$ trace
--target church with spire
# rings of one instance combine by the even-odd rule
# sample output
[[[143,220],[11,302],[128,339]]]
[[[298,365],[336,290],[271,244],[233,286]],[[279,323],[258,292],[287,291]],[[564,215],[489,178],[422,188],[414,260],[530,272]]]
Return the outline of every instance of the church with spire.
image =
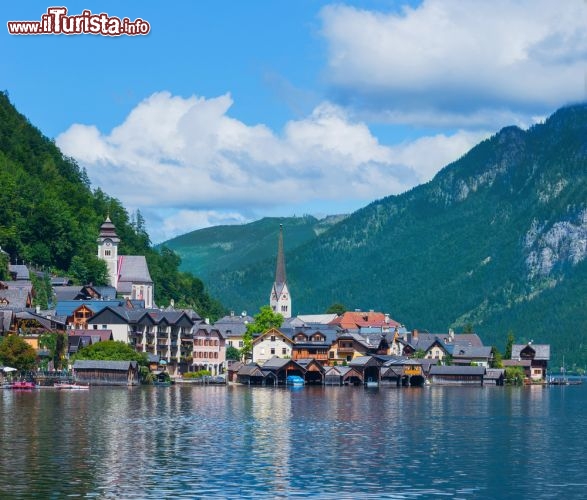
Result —
[[[132,256],[118,255],[118,246],[120,242],[115,226],[108,216],[100,228],[99,235],[97,239],[98,247],[98,257],[106,262],[110,285],[116,289],[117,295],[128,299],[143,300],[146,308],[152,308],[154,303],[153,282],[151,278],[145,256]]]
[[[291,296],[287,284],[284,253],[283,248],[283,226],[281,223],[280,226],[278,241],[278,248],[275,279],[270,295],[270,305],[273,311],[281,314],[285,318],[291,318]]]

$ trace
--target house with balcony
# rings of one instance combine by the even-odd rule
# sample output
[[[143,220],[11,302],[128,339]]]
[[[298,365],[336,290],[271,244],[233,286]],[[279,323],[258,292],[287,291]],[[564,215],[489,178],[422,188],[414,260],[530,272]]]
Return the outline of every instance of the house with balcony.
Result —
[[[296,360],[309,359],[314,359],[323,365],[327,365],[329,361],[329,352],[332,345],[336,340],[338,331],[335,329],[321,329],[319,330],[309,329],[305,327],[294,329],[292,337],[293,342],[292,349],[292,359]]]
[[[533,381],[541,381],[546,379],[547,370],[550,357],[550,345],[546,344],[536,344],[530,342],[526,344],[512,344],[511,360],[503,360],[503,367],[514,366],[519,366],[523,368],[526,379]]]

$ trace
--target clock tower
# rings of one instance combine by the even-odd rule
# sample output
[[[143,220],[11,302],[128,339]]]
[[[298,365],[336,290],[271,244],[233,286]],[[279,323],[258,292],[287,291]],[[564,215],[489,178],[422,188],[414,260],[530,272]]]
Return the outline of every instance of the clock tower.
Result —
[[[110,285],[117,288],[118,282],[118,245],[120,240],[116,233],[115,227],[108,216],[100,228],[99,236],[97,240],[98,246],[98,257],[106,262]]]
[[[283,225],[280,224],[280,229],[278,243],[278,250],[276,267],[275,280],[270,295],[270,305],[273,311],[280,314],[285,318],[291,318],[291,296],[287,284],[285,268],[285,261],[283,247]]]

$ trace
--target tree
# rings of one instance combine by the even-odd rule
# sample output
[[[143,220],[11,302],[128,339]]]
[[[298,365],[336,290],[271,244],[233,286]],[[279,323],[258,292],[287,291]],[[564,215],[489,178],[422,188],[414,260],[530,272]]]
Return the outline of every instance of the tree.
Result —
[[[148,365],[148,358],[146,353],[137,353],[132,347],[125,343],[120,341],[102,341],[80,349],[75,356],[75,360],[102,360],[125,361],[136,361],[142,366]]]
[[[243,337],[243,347],[241,350],[241,355],[245,360],[252,354],[252,346],[254,334],[262,333],[272,328],[280,328],[283,322],[283,316],[279,313],[274,312],[270,306],[267,305],[260,308],[260,312],[254,316],[254,321],[248,324],[247,325],[247,329]]]
[[[516,385],[520,385],[523,383],[525,376],[523,368],[519,366],[513,366],[505,368],[505,377],[506,383]]]
[[[416,359],[422,359],[424,358],[426,354],[424,350],[423,349],[419,349],[415,351],[413,357]]]
[[[499,350],[494,346],[492,346],[491,353],[491,360],[490,364],[491,368],[503,368],[503,359],[501,354]]]
[[[515,340],[513,331],[509,330],[507,338],[506,347],[505,346],[504,357],[506,359],[511,359],[512,352],[512,348]]]
[[[326,314],[336,314],[340,316],[340,315],[344,314],[347,310],[347,309],[343,304],[339,303],[334,303],[326,310]]]
[[[233,346],[228,346],[226,349],[226,359],[229,360],[233,360],[237,361],[241,359],[241,351]]]
[[[463,334],[473,334],[474,332],[474,327],[472,323],[470,322],[469,322],[465,324],[463,328]]]
[[[60,369],[62,364],[62,361],[65,356],[65,353],[67,341],[66,335],[62,333],[45,333],[39,337],[39,347],[50,350],[51,357],[54,363],[54,367]]]
[[[31,369],[35,366],[37,357],[35,349],[31,346],[23,339],[16,335],[10,335],[0,340],[0,360],[4,365],[12,367],[22,371]]]

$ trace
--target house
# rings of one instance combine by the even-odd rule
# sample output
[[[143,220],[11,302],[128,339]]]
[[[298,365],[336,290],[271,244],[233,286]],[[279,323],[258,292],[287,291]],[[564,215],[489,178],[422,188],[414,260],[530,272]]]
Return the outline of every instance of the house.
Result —
[[[387,336],[379,334],[375,335],[362,335],[355,333],[346,332],[338,335],[331,345],[329,352],[329,364],[342,364],[350,362],[357,357],[375,354],[387,355],[390,351],[390,343]]]
[[[234,311],[231,311],[229,315],[225,316],[214,323],[213,325],[225,338],[227,347],[233,347],[237,349],[242,349],[244,342],[243,338],[248,324],[253,322],[254,318],[248,315],[246,311],[244,311],[239,315],[235,315]]]
[[[488,368],[492,357],[491,347],[486,346],[480,347],[476,347],[465,345],[454,345],[452,351],[452,361],[454,365],[472,365],[483,366]]]
[[[329,352],[332,345],[335,341],[337,337],[337,330],[333,329],[327,330],[317,330],[306,328],[297,328],[293,330],[292,338],[293,342],[292,349],[292,359],[296,360],[307,359],[313,359],[324,365],[328,364],[329,360]]]
[[[518,362],[523,366],[527,378],[533,380],[540,381],[546,378],[547,371],[550,358],[550,345],[546,344],[535,344],[530,342],[526,344],[513,344],[512,347],[511,361]],[[513,366],[505,360],[504,360],[504,366]]]
[[[458,366],[452,365],[450,366],[435,365],[431,366],[428,378],[432,384],[445,385],[483,385],[483,383],[485,372],[485,367],[479,366]]]
[[[483,385],[490,385],[503,386],[505,377],[505,369],[490,368],[486,368],[485,374],[483,380]]]
[[[170,375],[174,376],[189,370],[191,365],[186,359],[189,359],[189,353],[193,348],[193,331],[194,321],[192,312],[180,310],[169,310],[134,308],[131,302],[127,301],[124,306],[113,307],[109,305],[88,319],[88,329],[101,330],[112,330],[114,340],[129,343],[138,352],[144,352],[156,355],[166,363]]]
[[[132,385],[137,385],[140,383],[139,368],[137,361],[113,361],[91,360],[78,360],[74,363],[73,370],[76,381],[81,383],[95,385],[121,385],[125,386]]]
[[[224,372],[226,367],[226,341],[220,330],[210,325],[203,324],[198,326],[193,336],[192,347],[193,351],[189,353],[190,359],[191,371],[208,370],[213,375],[218,375]],[[186,356],[187,354],[187,343],[186,345]]]
[[[76,330],[67,330],[68,338],[68,348],[67,352],[69,356],[73,355],[78,352],[82,348],[97,343],[97,342],[113,340],[112,332],[109,330],[95,330],[80,329]]]
[[[293,341],[280,331],[274,328],[271,328],[253,340],[253,349],[252,356],[253,362],[263,365],[268,360],[274,357],[286,358],[288,359],[292,357],[292,351]]]

